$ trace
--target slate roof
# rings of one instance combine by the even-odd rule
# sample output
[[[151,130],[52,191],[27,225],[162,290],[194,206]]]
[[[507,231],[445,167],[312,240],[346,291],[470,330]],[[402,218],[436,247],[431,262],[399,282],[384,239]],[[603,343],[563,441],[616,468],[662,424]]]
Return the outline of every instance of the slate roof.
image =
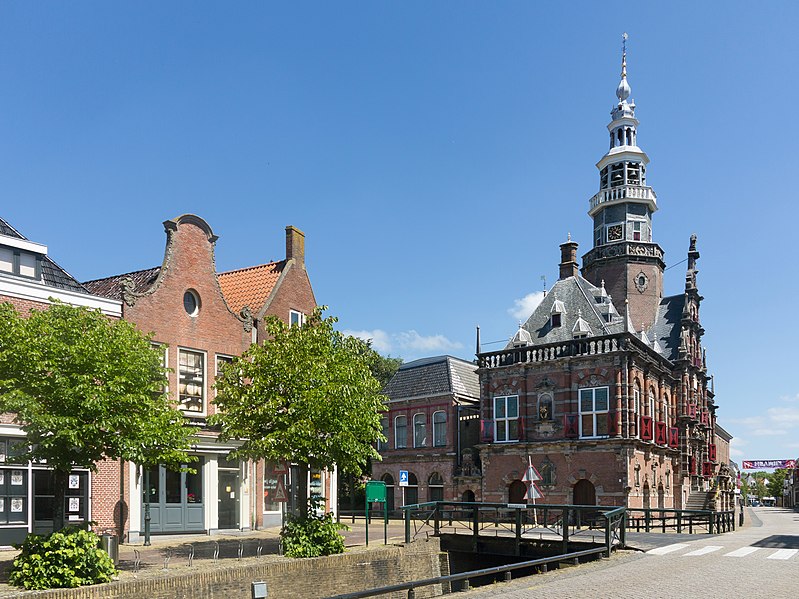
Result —
[[[645,340],[630,322],[625,328],[625,316],[620,314],[603,288],[598,288],[578,275],[557,281],[541,303],[522,327],[531,334],[533,346],[565,341],[573,338],[575,332],[585,332],[586,324],[590,329],[590,336],[597,336],[620,333],[629,330],[643,340],[662,356],[674,362],[679,356],[681,321],[685,300],[684,294],[666,297],[661,300],[654,325],[645,334]],[[561,327],[552,327],[551,316],[553,307],[557,302],[561,311]],[[518,331],[504,349],[513,348],[513,341],[518,335]]]
[[[44,255],[42,259],[41,267],[42,271],[42,278],[45,284],[50,287],[83,293],[87,293],[87,289],[82,285],[71,275],[48,256]],[[6,221],[0,218],[0,234],[13,238],[30,241],[15,229]]]
[[[685,294],[662,298],[659,308],[656,321],[650,332],[650,339],[654,338],[659,343],[661,350],[660,354],[672,361],[678,358],[680,343],[681,320],[685,302]]]
[[[244,306],[248,306],[255,316],[267,301],[286,265],[286,260],[221,273],[218,274],[219,283],[226,301],[233,312],[239,313]]]
[[[479,380],[476,371],[476,364],[451,356],[444,355],[435,357],[425,358],[402,364],[382,392],[392,400],[431,397],[450,394],[462,399],[478,401],[480,394]]]
[[[122,280],[129,278],[134,282],[134,292],[142,292],[150,288],[157,278],[160,272],[161,266],[152,268],[84,282],[84,286],[92,293],[109,299],[122,300]]]
[[[557,281],[522,327],[531,334],[533,346],[565,341],[573,339],[576,326],[578,332],[588,327],[594,336],[618,333],[624,331],[624,319],[619,313],[603,288],[595,286],[580,276],[571,276]],[[551,316],[553,307],[557,302],[558,308],[555,312],[561,311],[561,326],[553,327]],[[512,341],[507,344],[506,349],[512,348]]]

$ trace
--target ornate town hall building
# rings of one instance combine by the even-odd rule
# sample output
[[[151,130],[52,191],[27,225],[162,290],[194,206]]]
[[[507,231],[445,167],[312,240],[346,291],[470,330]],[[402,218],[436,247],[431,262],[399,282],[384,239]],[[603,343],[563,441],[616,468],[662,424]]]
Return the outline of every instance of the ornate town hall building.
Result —
[[[697,287],[697,237],[689,237],[684,290],[678,295],[663,297],[664,259],[652,227],[658,202],[653,188],[647,185],[647,155],[638,145],[635,105],[627,79],[625,52],[609,130],[609,150],[597,164],[600,190],[588,200],[593,227],[593,247],[583,256],[581,274],[578,268],[577,244],[569,240],[561,245],[560,278],[502,351],[478,352],[480,388],[481,438],[478,447],[483,476],[478,496],[484,501],[523,502],[526,488],[522,480],[529,456],[541,474],[542,503],[565,503],[680,508],[713,498],[719,508],[729,495],[709,493],[726,472],[718,465],[728,440],[716,438],[716,403],[701,341],[704,331],[700,322],[701,297]]]

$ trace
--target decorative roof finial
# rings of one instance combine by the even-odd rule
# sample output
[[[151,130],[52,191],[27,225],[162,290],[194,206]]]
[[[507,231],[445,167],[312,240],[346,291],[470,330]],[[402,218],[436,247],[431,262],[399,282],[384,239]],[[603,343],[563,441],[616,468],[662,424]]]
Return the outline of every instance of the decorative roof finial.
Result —
[[[569,231],[567,234],[567,241],[571,242],[571,236]]]
[[[616,90],[616,94],[620,102],[625,102],[629,97],[631,93],[631,89],[627,81],[626,62],[626,42],[628,38],[628,34],[625,32],[622,37],[623,41],[623,50],[622,63],[621,80]]]

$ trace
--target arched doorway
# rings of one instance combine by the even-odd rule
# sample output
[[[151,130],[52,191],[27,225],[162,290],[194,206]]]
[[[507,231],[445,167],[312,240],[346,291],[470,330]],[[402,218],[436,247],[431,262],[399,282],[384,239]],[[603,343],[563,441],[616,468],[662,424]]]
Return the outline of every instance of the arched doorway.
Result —
[[[510,483],[508,487],[508,503],[524,503],[527,490],[525,483],[517,479]]]
[[[663,486],[659,484],[657,494],[658,492],[658,508],[662,510],[665,506],[665,491]]]
[[[444,501],[444,481],[440,474],[436,473],[432,473],[428,479],[428,501]]]
[[[380,478],[386,485],[386,511],[391,514],[395,509],[394,486],[394,480],[392,474],[386,473]]]
[[[594,485],[588,479],[581,479],[573,486],[573,505],[597,505],[596,498],[596,493]]]
[[[416,476],[413,472],[409,472],[408,479],[408,485],[404,489],[404,501],[403,505],[414,505],[419,503],[418,494],[418,480]]]
[[[475,495],[473,491],[471,490],[467,490],[463,493],[462,497],[462,501],[465,502],[475,502]]]
[[[643,489],[643,509],[651,509],[651,498],[650,487],[648,483],[645,483]]]

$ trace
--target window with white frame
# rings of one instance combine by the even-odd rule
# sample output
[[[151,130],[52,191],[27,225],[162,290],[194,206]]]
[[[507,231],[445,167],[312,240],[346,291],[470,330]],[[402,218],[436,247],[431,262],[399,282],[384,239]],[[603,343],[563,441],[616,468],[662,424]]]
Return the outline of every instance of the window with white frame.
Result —
[[[290,310],[289,318],[289,322],[290,326],[302,326],[305,322],[305,314],[299,311],[294,310]]]
[[[631,436],[636,437],[638,436],[639,420],[639,415],[641,415],[641,390],[638,381],[634,382],[632,413],[630,417],[631,431]]]
[[[204,413],[205,409],[204,401],[205,393],[204,360],[204,354],[200,352],[179,349],[179,401],[181,409],[188,412]]]
[[[518,396],[513,396],[503,396],[494,398],[494,440],[498,442],[518,441],[519,424]]]
[[[433,447],[442,447],[446,446],[447,421],[446,412],[444,411],[437,411],[433,413]]]
[[[599,437],[608,435],[608,424],[609,398],[608,386],[595,388],[580,389],[580,437],[587,438]]]
[[[669,398],[667,393],[664,394],[661,406],[661,421],[665,423],[668,428],[669,424]]]
[[[426,415],[423,413],[418,413],[413,416],[414,436],[414,447],[426,447]]]
[[[650,388],[648,396],[647,416],[651,417],[653,422],[656,420],[656,410],[655,412],[656,407],[655,392],[653,388]]]
[[[394,431],[395,448],[399,449],[407,447],[407,417],[403,415],[396,417]]]

